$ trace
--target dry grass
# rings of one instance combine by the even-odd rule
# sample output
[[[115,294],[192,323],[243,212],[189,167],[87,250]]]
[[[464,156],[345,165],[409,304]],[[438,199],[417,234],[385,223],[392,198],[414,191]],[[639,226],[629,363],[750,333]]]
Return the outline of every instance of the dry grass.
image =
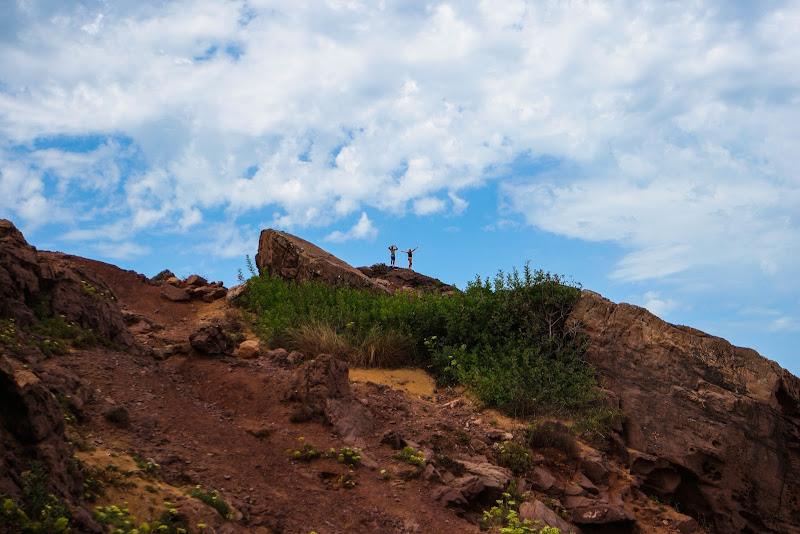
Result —
[[[525,431],[525,444],[533,449],[550,447],[563,451],[569,457],[575,457],[578,453],[580,449],[576,438],[568,427],[562,423],[555,421],[545,421],[541,423],[536,422],[530,425]]]
[[[290,334],[293,347],[308,355],[314,355],[322,353],[329,354],[352,365],[365,368],[372,367],[396,367],[408,364],[412,351],[410,342],[407,337],[400,335],[393,331],[383,331],[379,329],[372,329],[366,335],[358,336],[337,333],[330,326],[319,323],[308,323],[300,327],[292,330]]]

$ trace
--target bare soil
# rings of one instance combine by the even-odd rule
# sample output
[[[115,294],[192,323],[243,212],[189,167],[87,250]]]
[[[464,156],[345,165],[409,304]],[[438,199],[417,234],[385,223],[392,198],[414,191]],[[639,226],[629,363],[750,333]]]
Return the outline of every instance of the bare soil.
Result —
[[[436,389],[434,382],[422,369],[351,370],[352,392],[375,416],[376,434],[347,444],[321,421],[290,422],[295,405],[283,399],[291,371],[264,357],[248,360],[231,357],[209,358],[194,353],[188,343],[189,335],[205,322],[216,320],[242,324],[244,337],[251,337],[236,308],[230,308],[224,299],[210,303],[196,301],[172,302],[161,297],[160,288],[144,282],[138,274],[90,259],[69,258],[94,270],[109,284],[123,309],[144,318],[146,324],[135,329],[138,343],[157,348],[172,345],[181,348],[162,362],[149,355],[135,355],[96,347],[48,360],[45,364],[70,369],[92,393],[84,408],[86,420],[68,430],[73,438],[96,448],[75,454],[87,466],[108,472],[109,463],[128,475],[107,486],[95,505],[127,504],[138,520],[156,519],[164,510],[163,501],[175,502],[192,527],[199,522],[210,526],[206,532],[301,533],[478,533],[475,521],[482,514],[479,506],[460,514],[431,498],[437,482],[426,480],[407,464],[393,458],[396,451],[380,441],[383,434],[393,429],[437,454],[457,459],[485,461],[493,455],[485,443],[475,438],[500,429],[512,431],[522,424],[493,412],[479,412],[456,391]],[[363,448],[363,461],[351,474],[356,486],[348,490],[337,481],[352,470],[332,458],[305,462],[292,461],[286,451],[299,449],[301,439],[323,451],[351,445]],[[639,525],[649,532],[673,532],[665,526],[672,510],[640,499],[635,508]],[[215,489],[235,509],[232,521],[226,521],[211,508],[185,496],[188,490],[199,485],[205,490]],[[545,465],[560,478],[568,479],[577,473],[576,463],[557,451],[541,451]],[[131,426],[123,429],[102,417],[113,406],[124,406],[131,412]],[[131,458],[158,463],[157,476],[147,475]]]

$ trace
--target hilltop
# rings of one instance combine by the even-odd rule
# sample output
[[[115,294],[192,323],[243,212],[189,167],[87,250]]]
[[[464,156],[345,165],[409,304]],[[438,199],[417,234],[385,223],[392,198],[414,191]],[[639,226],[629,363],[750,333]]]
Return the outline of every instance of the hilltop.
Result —
[[[479,532],[478,520],[509,491],[522,517],[573,532],[800,532],[800,381],[772,361],[694,329],[668,324],[636,306],[615,304],[585,289],[565,322],[587,337],[586,359],[605,391],[605,403],[628,414],[599,440],[580,440],[560,421],[542,417],[535,427],[493,411],[479,411],[474,399],[457,388],[438,387],[421,371],[363,371],[330,356],[268,345],[255,335],[252,317],[241,307],[245,286],[226,288],[195,275],[181,281],[167,272],[153,278],[90,259],[34,249],[9,221],[0,221],[0,406],[1,491],[6,497],[0,531],[20,528],[8,514],[24,510],[31,521],[43,519],[57,533],[59,517],[71,516],[72,532],[107,532],[101,524],[126,514],[105,507],[126,503],[137,524],[158,520],[172,532],[180,522],[194,533]],[[411,271],[375,266],[355,269],[312,244],[286,233],[264,230],[256,257],[257,268],[294,281],[317,280],[388,294],[433,292],[448,299],[449,285]],[[50,505],[47,517],[33,517],[44,500]]]

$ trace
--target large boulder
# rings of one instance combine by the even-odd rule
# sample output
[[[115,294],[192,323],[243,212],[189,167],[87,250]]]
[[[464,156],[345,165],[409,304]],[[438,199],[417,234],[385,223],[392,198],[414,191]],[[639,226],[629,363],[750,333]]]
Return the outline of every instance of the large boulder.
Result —
[[[279,275],[285,279],[301,281],[310,280],[317,280],[333,284],[342,284],[356,288],[382,289],[369,278],[353,267],[313,244],[300,238],[287,233],[271,229],[265,229],[260,236],[258,252],[255,259],[257,267],[261,270]]]
[[[624,436],[630,450],[631,473],[640,478],[646,491],[678,504],[681,510],[713,523],[719,533],[759,532],[764,533],[800,532],[800,380],[752,350],[736,347],[726,341],[691,328],[669,324],[641,308],[626,304],[617,305],[591,291],[584,291],[569,320],[589,337],[589,348],[584,356],[603,378],[607,388],[615,394],[629,417],[624,426]]]
[[[36,323],[43,314],[50,316],[62,316],[65,321],[101,334],[119,346],[136,350],[133,336],[125,324],[121,311],[112,291],[103,279],[93,271],[74,263],[66,254],[39,252],[26,242],[22,234],[10,221],[0,219],[0,318],[13,318],[19,326],[26,327]]]

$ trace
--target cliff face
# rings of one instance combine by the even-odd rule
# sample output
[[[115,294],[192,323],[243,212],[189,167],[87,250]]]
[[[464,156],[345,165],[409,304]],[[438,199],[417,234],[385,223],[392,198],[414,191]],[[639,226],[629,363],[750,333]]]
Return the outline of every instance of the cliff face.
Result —
[[[753,350],[736,347],[724,340],[687,327],[668,324],[642,308],[626,304],[617,305],[595,293],[585,290],[569,320],[578,324],[590,340],[585,359],[598,370],[608,388],[618,396],[621,408],[631,415],[624,428],[631,472],[642,479],[644,489],[662,500],[676,503],[680,510],[705,519],[721,533],[757,532],[794,533],[800,530],[800,380]]]

